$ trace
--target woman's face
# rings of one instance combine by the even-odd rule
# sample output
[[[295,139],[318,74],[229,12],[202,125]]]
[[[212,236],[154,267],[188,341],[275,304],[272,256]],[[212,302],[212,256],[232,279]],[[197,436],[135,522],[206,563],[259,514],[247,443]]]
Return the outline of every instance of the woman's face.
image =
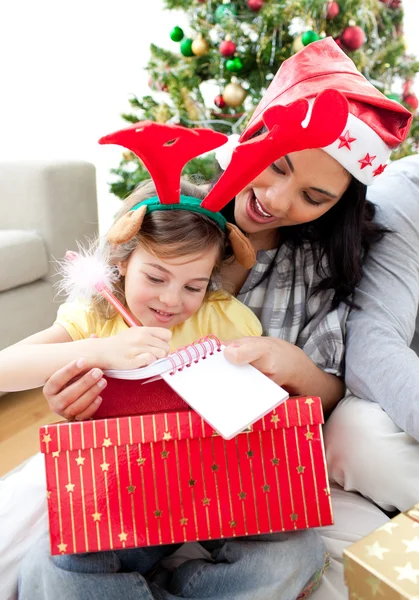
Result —
[[[312,149],[291,153],[279,159],[266,169],[238,194],[235,201],[235,218],[238,226],[244,231],[250,234],[256,234],[272,230],[274,232],[278,227],[291,226],[312,221],[320,217],[336,204],[350,184],[351,176],[338,162],[321,149]]]

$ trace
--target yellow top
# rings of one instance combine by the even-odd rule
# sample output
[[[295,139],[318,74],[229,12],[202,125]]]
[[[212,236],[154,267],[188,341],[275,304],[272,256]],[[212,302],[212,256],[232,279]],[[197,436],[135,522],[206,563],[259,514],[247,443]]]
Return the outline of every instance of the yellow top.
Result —
[[[260,322],[250,309],[233,297],[223,295],[222,299],[208,299],[196,313],[184,322],[175,326],[172,330],[173,335],[170,344],[171,351],[194,342],[202,337],[213,334],[223,341],[227,341],[246,336],[262,336],[262,327]],[[66,303],[59,307],[56,322],[63,326],[74,341],[88,338],[94,334],[100,338],[112,336],[128,328],[121,315],[108,320],[100,317],[88,302],[80,300]]]

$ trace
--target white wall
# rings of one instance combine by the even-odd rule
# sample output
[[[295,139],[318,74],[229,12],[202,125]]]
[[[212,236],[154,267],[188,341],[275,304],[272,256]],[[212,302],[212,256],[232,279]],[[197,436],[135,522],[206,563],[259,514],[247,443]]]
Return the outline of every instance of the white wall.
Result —
[[[70,0],[66,2],[54,0],[2,0],[0,11],[1,33],[0,40],[0,160],[20,158],[81,158],[93,162],[97,166],[100,221],[102,231],[107,227],[119,202],[108,193],[109,168],[118,165],[121,148],[97,146],[97,138],[123,126],[120,113],[129,109],[127,99],[130,93],[141,96],[149,92],[147,82],[148,76],[143,69],[147,62],[150,42],[170,48],[178,47],[170,39],[168,33],[175,24],[185,25],[184,15],[162,10],[162,0]],[[419,37],[417,33],[419,10],[416,0],[403,0],[406,16],[405,32],[411,51],[419,55]]]

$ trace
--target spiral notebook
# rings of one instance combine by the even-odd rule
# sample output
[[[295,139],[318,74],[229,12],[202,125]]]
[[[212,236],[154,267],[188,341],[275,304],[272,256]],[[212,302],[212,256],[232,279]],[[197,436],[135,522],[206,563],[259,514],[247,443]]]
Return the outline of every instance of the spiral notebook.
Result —
[[[216,338],[209,336],[143,368],[124,371],[111,370],[105,371],[106,377],[128,380],[143,380],[141,393],[146,393],[147,386],[158,379],[162,379],[194,410],[199,414],[225,439],[230,439],[270,412],[289,397],[288,393],[251,365],[235,366],[228,362],[224,355],[224,348]]]

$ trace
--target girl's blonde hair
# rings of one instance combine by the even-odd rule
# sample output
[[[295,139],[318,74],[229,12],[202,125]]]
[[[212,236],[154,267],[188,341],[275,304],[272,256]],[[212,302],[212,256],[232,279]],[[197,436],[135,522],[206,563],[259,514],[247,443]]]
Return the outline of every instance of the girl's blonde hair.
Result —
[[[148,252],[163,260],[169,258],[203,253],[217,247],[217,257],[207,295],[215,277],[219,272],[224,258],[227,236],[214,221],[207,216],[183,209],[163,210],[158,210],[146,214],[142,223],[140,231],[128,242],[116,245],[111,243],[106,239],[100,242],[101,249],[109,265],[114,266],[116,271],[118,264],[126,262],[137,247],[141,246]],[[138,186],[134,192],[128,197],[114,219],[114,223],[120,219],[139,202],[157,195],[153,181],[147,180]],[[94,310],[105,319],[114,318],[117,314],[113,306],[101,296],[97,296],[94,300]],[[180,194],[203,199],[207,193],[203,188],[181,179]],[[120,274],[114,284],[114,293],[121,302],[126,305],[124,289],[124,277]]]

